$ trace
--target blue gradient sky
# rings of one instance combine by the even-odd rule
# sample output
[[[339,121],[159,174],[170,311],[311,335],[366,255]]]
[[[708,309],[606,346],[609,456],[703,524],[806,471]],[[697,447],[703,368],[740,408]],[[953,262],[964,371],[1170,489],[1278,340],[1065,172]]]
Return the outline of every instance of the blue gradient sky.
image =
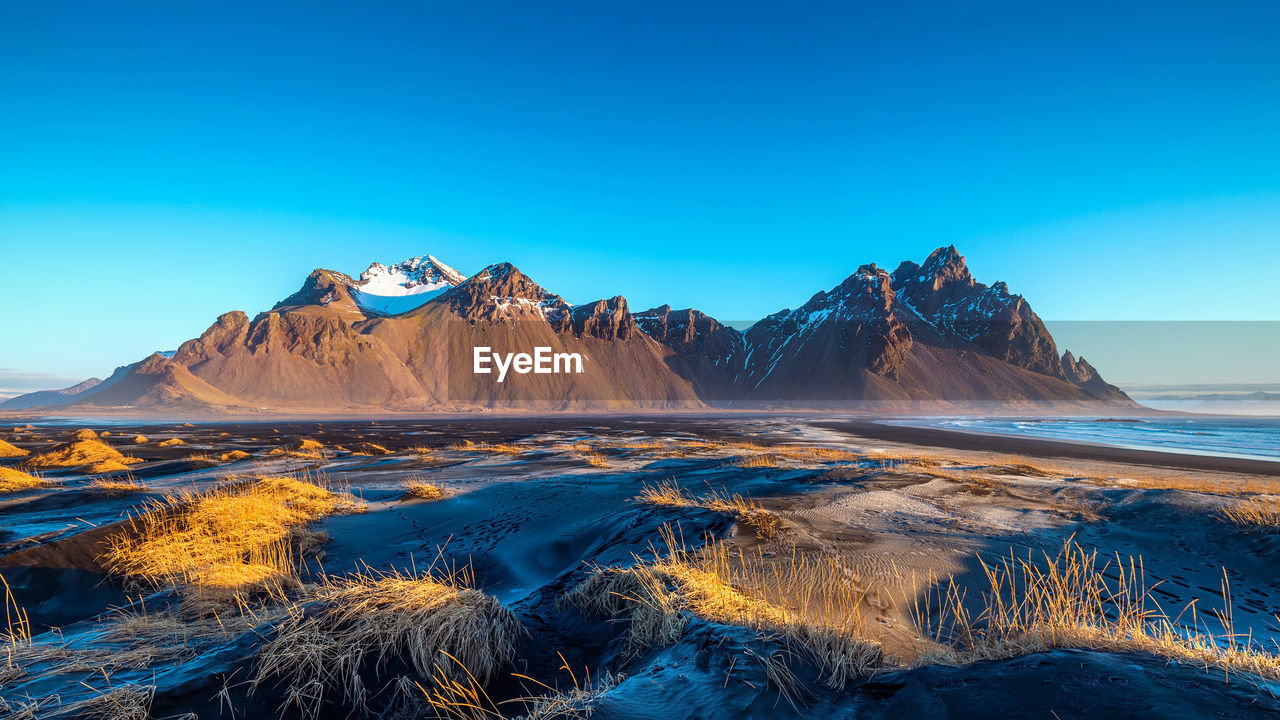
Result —
[[[750,319],[801,303],[870,260],[889,266],[955,243],[981,281],[1005,280],[1049,320],[1280,319],[1280,42],[1280,6],[1275,3],[1129,3],[871,4],[635,3],[309,2],[264,13],[257,3],[39,3],[0,4],[0,289],[8,305],[0,332],[0,386],[82,379],[196,335],[224,310],[265,310],[318,266],[356,273],[369,263],[432,253],[466,273],[505,259],[574,303],[622,293],[636,306],[695,306],[724,319]]]

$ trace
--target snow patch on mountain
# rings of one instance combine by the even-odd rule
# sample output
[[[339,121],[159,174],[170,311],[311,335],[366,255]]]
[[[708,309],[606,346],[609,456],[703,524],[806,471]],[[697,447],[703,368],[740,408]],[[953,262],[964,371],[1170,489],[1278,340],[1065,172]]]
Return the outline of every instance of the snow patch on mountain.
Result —
[[[360,275],[360,279],[351,286],[352,297],[365,314],[380,315],[394,315],[410,311],[464,281],[465,276],[430,255],[409,259],[389,266],[374,262]]]

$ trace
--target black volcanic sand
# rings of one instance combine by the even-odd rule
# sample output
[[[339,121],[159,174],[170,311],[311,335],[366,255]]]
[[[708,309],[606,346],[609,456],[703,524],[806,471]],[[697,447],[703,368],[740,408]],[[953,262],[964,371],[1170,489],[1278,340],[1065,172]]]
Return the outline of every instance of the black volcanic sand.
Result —
[[[1277,684],[1140,654],[1058,650],[958,667],[928,666],[892,670],[830,690],[807,660],[750,630],[692,619],[674,645],[631,656],[625,645],[627,623],[592,617],[556,602],[595,566],[626,565],[650,556],[661,525],[675,522],[691,544],[705,533],[781,558],[794,551],[835,555],[868,590],[866,613],[883,631],[887,650],[907,657],[915,630],[893,597],[919,597],[932,579],[950,577],[979,595],[980,557],[1053,555],[1069,537],[1104,555],[1142,555],[1154,596],[1171,615],[1195,598],[1202,614],[1221,605],[1222,567],[1228,566],[1236,630],[1268,644],[1280,638],[1273,615],[1280,610],[1280,542],[1275,535],[1242,532],[1214,517],[1226,498],[1200,493],[1084,483],[1073,477],[1007,476],[996,491],[859,462],[744,468],[733,463],[747,451],[734,447],[663,457],[643,451],[601,448],[612,467],[592,468],[563,446],[577,441],[667,438],[815,445],[873,453],[882,450],[946,452],[962,467],[982,467],[984,456],[1007,453],[1051,457],[1054,465],[1126,477],[1140,469],[1176,476],[1248,478],[1272,483],[1275,472],[1252,463],[1029,441],[794,417],[589,417],[111,426],[107,443],[145,461],[130,468],[148,490],[120,496],[87,487],[90,479],[73,469],[44,472],[55,487],[0,496],[0,571],[32,622],[38,647],[61,648],[0,686],[8,707],[56,695],[65,706],[106,685],[88,653],[120,650],[100,631],[122,605],[156,612],[177,605],[173,594],[127,586],[99,561],[105,540],[146,503],[169,492],[206,488],[232,477],[321,472],[367,503],[365,513],[333,516],[315,525],[331,539],[306,566],[313,573],[471,565],[478,586],[514,610],[527,631],[512,671],[564,686],[560,653],[573,668],[626,676],[596,702],[594,718],[946,718],[1265,717],[1278,711]],[[178,652],[110,672],[111,687],[136,683],[156,686],[152,717],[291,717],[276,686],[249,691],[256,650],[273,631],[270,621],[216,640],[192,640]],[[783,521],[779,539],[762,542],[727,515],[699,509],[656,508],[631,501],[643,485],[670,478],[694,492],[721,490],[755,497]],[[66,440],[76,427],[45,425],[0,436],[34,453]],[[805,689],[791,699],[781,695],[759,659],[781,653]],[[405,500],[401,482],[422,475],[451,493],[441,501]],[[463,439],[479,443],[518,442],[532,449],[517,457],[448,448]],[[308,438],[326,445],[322,460],[266,454]],[[494,699],[526,695],[528,684],[504,675],[488,688]],[[376,442],[391,454],[365,456],[335,449]],[[326,705],[322,717],[347,718],[349,707]],[[224,462],[217,458],[234,449],[252,454],[247,460]],[[174,437],[185,445],[160,448],[158,441]],[[429,461],[410,450],[433,447]]]

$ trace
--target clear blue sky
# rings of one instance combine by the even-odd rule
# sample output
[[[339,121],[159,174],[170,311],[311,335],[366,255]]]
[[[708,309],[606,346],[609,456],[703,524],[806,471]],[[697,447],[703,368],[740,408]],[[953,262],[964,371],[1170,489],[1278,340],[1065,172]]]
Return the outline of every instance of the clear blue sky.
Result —
[[[0,338],[0,390],[33,373],[78,380],[195,336],[226,309],[262,310],[289,293],[317,266],[357,273],[369,263],[431,253],[467,273],[506,259],[574,303],[622,293],[636,306],[694,306],[728,320],[750,319],[800,303],[870,260],[889,266],[955,243],[982,281],[1004,279],[1049,319],[1280,319],[1280,3],[778,3],[594,2],[309,2],[265,12],[258,3],[3,3],[0,7],[0,287],[7,305]]]

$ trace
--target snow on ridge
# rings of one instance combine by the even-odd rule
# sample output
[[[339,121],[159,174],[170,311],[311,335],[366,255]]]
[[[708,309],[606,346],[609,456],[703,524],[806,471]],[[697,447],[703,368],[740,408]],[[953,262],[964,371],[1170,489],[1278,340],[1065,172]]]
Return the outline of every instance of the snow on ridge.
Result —
[[[430,255],[412,258],[389,266],[374,262],[361,274],[356,286],[362,293],[383,296],[398,296],[415,295],[447,289],[460,283],[465,279],[463,275]]]
[[[376,262],[372,263],[351,286],[352,297],[365,313],[381,315],[394,315],[410,311],[464,281],[466,277],[429,254],[412,258],[389,266]]]

